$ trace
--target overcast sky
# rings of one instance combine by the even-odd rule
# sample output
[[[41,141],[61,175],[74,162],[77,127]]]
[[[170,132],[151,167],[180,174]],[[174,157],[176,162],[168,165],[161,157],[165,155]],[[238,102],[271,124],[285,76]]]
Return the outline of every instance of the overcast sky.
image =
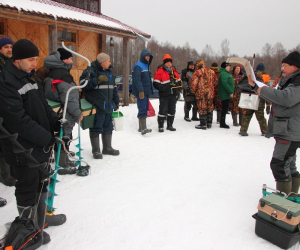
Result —
[[[221,42],[225,39],[229,40],[230,54],[234,53],[240,56],[246,55],[250,56],[254,53],[261,53],[263,46],[267,43],[273,45],[279,41],[287,49],[291,49],[297,46],[300,42],[300,0],[192,0],[153,0],[149,1],[145,0],[102,0],[102,14],[109,16],[149,34],[160,42],[167,41],[176,46],[184,46],[186,42],[200,53],[207,44],[211,46],[216,53],[220,52]]]

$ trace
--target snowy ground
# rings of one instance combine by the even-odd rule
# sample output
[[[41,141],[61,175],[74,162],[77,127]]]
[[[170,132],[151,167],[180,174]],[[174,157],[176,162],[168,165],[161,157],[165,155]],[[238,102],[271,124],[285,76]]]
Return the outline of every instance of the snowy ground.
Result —
[[[238,133],[240,128],[231,126],[229,130],[218,128],[215,115],[212,129],[204,131],[195,129],[196,122],[189,123],[183,120],[183,102],[178,102],[174,125],[176,132],[167,131],[158,134],[156,117],[147,118],[148,127],[152,128],[153,132],[144,136],[138,134],[137,108],[135,104],[120,109],[124,115],[124,129],[113,133],[113,146],[121,152],[120,156],[106,156],[101,160],[93,159],[87,130],[81,132],[84,159],[92,166],[92,173],[89,177],[67,176],[59,176],[60,182],[55,190],[58,194],[54,201],[57,213],[66,213],[68,220],[63,226],[51,227],[46,230],[51,236],[51,242],[39,249],[94,249],[117,250],[189,250],[252,249],[258,250],[279,249],[276,246],[256,236],[254,231],[255,221],[251,216],[257,211],[257,204],[262,195],[261,189],[263,183],[275,188],[275,184],[269,165],[275,140],[262,137],[255,116],[251,122],[248,137],[241,137]],[[6,187],[0,183],[0,196],[8,199],[8,204],[1,209],[0,225],[13,220],[17,213],[13,187]],[[158,99],[150,101],[158,113]],[[227,115],[227,124],[232,125],[231,115]]]

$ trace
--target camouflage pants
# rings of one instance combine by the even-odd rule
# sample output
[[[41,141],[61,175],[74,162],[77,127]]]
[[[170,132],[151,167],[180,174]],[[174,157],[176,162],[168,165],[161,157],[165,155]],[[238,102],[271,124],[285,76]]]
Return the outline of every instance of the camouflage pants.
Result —
[[[267,122],[264,116],[264,109],[261,109],[260,106],[258,110],[254,110],[244,109],[246,110],[246,114],[244,115],[242,125],[240,130],[243,131],[247,132],[251,119],[254,113],[255,113],[257,120],[259,123],[260,129],[262,134],[265,134],[267,129]]]

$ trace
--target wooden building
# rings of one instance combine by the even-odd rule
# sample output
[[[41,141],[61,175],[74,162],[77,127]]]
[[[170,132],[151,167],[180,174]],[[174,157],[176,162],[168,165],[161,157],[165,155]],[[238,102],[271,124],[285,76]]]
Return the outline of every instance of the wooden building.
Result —
[[[138,34],[150,39],[150,35],[127,25],[117,20],[101,14],[101,0],[9,0],[0,0],[0,38],[4,36],[10,37],[14,41],[23,38],[29,39],[39,47],[40,55],[38,62],[38,67],[42,67],[44,58],[61,46],[60,40],[63,28],[67,28],[67,38],[65,44],[71,49],[87,57],[91,62],[95,60],[98,53],[106,51],[106,37],[119,37],[123,39],[123,60],[124,64],[123,73],[124,79],[128,79],[129,72],[130,72],[128,60],[128,43],[129,39],[136,39]],[[74,58],[74,64],[71,72],[77,83],[82,72],[87,66],[87,62],[79,58]],[[128,106],[128,81],[125,81],[123,89],[123,103]]]

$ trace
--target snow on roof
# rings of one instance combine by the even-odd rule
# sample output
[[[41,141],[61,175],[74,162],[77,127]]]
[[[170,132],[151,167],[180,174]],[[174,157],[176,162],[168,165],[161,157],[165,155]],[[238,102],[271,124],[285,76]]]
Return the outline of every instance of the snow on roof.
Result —
[[[44,15],[53,16],[55,20],[62,18],[66,19],[99,26],[110,29],[114,29],[122,31],[126,33],[137,33],[147,37],[151,36],[134,28],[122,23],[119,21],[104,15],[64,4],[56,2],[49,0],[0,0],[0,6],[19,9],[17,11],[22,11],[34,13]]]

